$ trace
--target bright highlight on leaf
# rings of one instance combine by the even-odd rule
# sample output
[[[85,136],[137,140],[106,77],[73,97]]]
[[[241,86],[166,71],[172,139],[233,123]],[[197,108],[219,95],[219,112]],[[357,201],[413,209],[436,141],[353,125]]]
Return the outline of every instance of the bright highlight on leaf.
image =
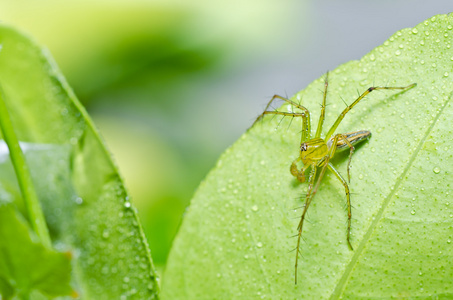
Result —
[[[172,248],[163,282],[163,299],[338,299],[437,298],[453,298],[453,250],[452,246],[453,210],[451,204],[453,161],[453,131],[452,82],[453,66],[453,16],[438,15],[412,28],[399,31],[359,61],[351,61],[330,72],[325,123],[332,124],[344,107],[342,99],[349,105],[357,98],[357,93],[371,86],[398,86],[402,83],[418,83],[417,87],[405,93],[403,98],[383,92],[371,94],[344,118],[336,132],[344,132],[366,129],[374,134],[370,141],[358,147],[351,162],[352,242],[355,246],[354,251],[349,251],[344,235],[347,218],[344,188],[333,175],[326,173],[312,204],[304,228],[304,239],[301,243],[302,254],[299,263],[298,286],[293,286],[294,232],[300,217],[307,186],[296,181],[288,171],[288,166],[300,150],[301,120],[267,118],[255,126],[226,151],[196,193]],[[292,98],[312,112],[319,112],[323,81],[322,77]],[[349,155],[345,154],[336,156],[333,162],[341,172],[345,173]]]

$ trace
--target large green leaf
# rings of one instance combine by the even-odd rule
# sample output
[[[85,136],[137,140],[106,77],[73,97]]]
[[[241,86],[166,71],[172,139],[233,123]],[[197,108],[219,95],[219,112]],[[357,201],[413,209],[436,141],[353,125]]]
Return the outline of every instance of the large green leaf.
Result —
[[[369,141],[357,147],[352,160],[350,188],[353,206],[352,237],[353,251],[349,250],[346,241],[347,214],[344,187],[329,171],[324,178],[309,210],[308,219],[305,223],[298,272],[298,284],[294,285],[295,235],[301,209],[307,185],[298,183],[289,171],[289,165],[298,155],[300,139],[301,121],[267,117],[257,124],[226,151],[196,193],[172,248],[163,283],[163,298],[168,299],[249,299],[257,298],[276,299],[386,299],[394,297],[425,299],[449,299],[453,297],[453,217],[452,198],[453,148],[452,131],[453,109],[451,99],[453,87],[453,16],[438,15],[411,29],[403,29],[358,61],[352,61],[340,66],[329,74],[329,84],[327,114],[323,132],[327,131],[344,107],[343,100],[349,104],[370,86],[405,86],[415,82],[418,86],[402,93],[393,91],[374,91],[347,115],[336,132],[346,132],[362,129],[370,130],[373,135]],[[293,98],[309,108],[316,126],[322,99],[323,81],[321,77]],[[336,155],[333,164],[346,176],[347,153]]]
[[[158,288],[154,271],[143,233],[119,175],[87,114],[46,52],[22,35],[3,25],[0,29],[0,84],[3,90],[3,97],[28,164],[39,199],[43,207],[54,245],[59,249],[68,250],[74,252],[74,287],[83,299],[148,299],[157,297]],[[0,202],[11,202],[23,212],[24,208],[8,153],[3,142],[0,148]]]

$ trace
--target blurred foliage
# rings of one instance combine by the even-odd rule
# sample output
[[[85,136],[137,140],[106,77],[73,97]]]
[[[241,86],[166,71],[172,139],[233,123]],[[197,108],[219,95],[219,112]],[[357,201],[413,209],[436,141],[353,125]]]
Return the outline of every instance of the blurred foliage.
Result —
[[[248,65],[276,49],[284,50],[278,38],[294,12],[294,0],[283,4],[272,1],[234,1],[214,2],[202,0],[190,1],[103,1],[74,0],[68,1],[43,0],[39,1],[4,2],[0,4],[0,20],[27,32],[49,49],[69,83],[100,129],[117,162],[139,212],[155,264],[164,264],[182,215],[197,185],[214,163],[220,152],[238,137],[233,130],[235,124],[219,128],[209,125],[220,116],[210,110],[214,107],[230,107],[244,99],[231,99],[233,95],[215,89],[222,81],[233,76],[231,70],[245,69]],[[287,16],[274,21],[274,16]]]
[[[71,293],[69,281],[84,299],[150,299],[157,296],[159,287],[147,244],[135,210],[118,172],[99,137],[98,132],[85,110],[73,93],[51,57],[32,41],[8,27],[0,26],[0,71],[2,98],[0,118],[3,137],[8,146],[0,144],[0,205],[11,207],[0,216],[4,224],[10,223],[12,227],[0,226],[4,231],[0,238],[0,251],[6,260],[1,258],[0,275],[3,279],[2,293],[11,294],[11,288],[24,299],[34,289],[51,296]],[[37,244],[34,238],[28,234],[27,224],[14,217],[16,203],[20,203],[19,208],[30,212],[27,217],[42,244]],[[70,251],[71,255],[48,251],[50,242],[46,244],[46,232],[38,225],[47,223],[54,247],[59,250]],[[73,270],[70,282],[68,269],[71,264]],[[46,221],[40,215],[40,210],[41,205]],[[72,264],[69,260],[69,255],[75,257]],[[39,266],[37,259],[46,263]],[[24,153],[25,159],[22,158],[20,148]],[[5,281],[8,285],[5,292]]]

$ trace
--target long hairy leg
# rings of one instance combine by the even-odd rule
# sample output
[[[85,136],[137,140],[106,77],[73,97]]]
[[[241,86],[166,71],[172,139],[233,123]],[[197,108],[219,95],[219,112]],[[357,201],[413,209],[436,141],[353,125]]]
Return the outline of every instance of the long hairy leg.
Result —
[[[321,167],[321,171],[319,175],[315,185],[314,186],[317,170],[317,165],[312,164],[312,169],[310,173],[309,181],[309,185],[305,203],[304,209],[301,216],[301,219],[297,228],[298,230],[298,237],[296,249],[295,273],[295,284],[297,284],[297,273],[299,253],[301,237],[302,235],[303,225],[308,208],[313,198],[316,193],[327,168],[327,164],[329,160],[328,155],[325,160],[326,164]]]
[[[304,209],[302,213],[300,221],[297,228],[298,232],[298,235],[296,249],[295,271],[295,284],[297,284],[297,273],[298,261],[300,249],[300,242],[302,233],[303,225],[305,218],[306,213],[311,202],[311,194],[313,187],[317,171],[317,169],[316,165],[311,165],[312,168],[310,172],[309,179],[309,184],[305,202]]]
[[[331,163],[328,163],[327,166],[329,169],[337,178],[343,185],[344,186],[347,200],[348,223],[347,230],[347,239],[348,245],[351,250],[354,250],[350,241],[351,221],[352,217],[351,204],[349,188],[347,183],[343,178],[339,172],[335,169]]]
[[[259,121],[267,114],[281,115],[286,116],[298,117],[302,117],[302,126],[301,143],[305,141],[310,138],[311,127],[310,126],[310,114],[307,108],[291,100],[278,95],[274,95],[267,105],[264,111],[260,114],[252,125],[252,127]],[[303,111],[300,113],[286,112],[274,111],[268,111],[268,109],[272,103],[275,99],[279,99]]]
[[[351,105],[347,106],[339,116],[333,125],[330,129],[325,138],[326,142],[332,136],[339,125],[349,110],[350,110],[356,105],[366,96],[370,93],[375,90],[404,90],[409,89],[417,85],[414,83],[405,87],[371,87],[369,88],[356,99]]]
[[[323,100],[321,108],[321,112],[315,137],[318,138],[321,136],[322,129],[325,117],[326,99],[327,95],[328,81],[328,72],[327,72],[325,80],[325,86],[323,96]]]

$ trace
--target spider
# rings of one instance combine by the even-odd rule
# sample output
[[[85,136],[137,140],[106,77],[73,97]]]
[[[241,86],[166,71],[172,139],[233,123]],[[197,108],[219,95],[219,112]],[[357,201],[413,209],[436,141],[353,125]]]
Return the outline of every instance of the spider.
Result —
[[[311,133],[310,120],[310,113],[307,108],[291,100],[278,95],[274,95],[267,105],[263,113],[259,115],[254,124],[261,120],[267,114],[296,117],[302,117],[302,129],[299,155],[292,163],[290,167],[290,172],[298,181],[302,183],[306,181],[306,171],[310,168],[308,179],[308,190],[305,198],[305,202],[297,229],[297,239],[295,265],[295,284],[297,284],[297,272],[303,226],[307,211],[317,191],[321,181],[327,169],[331,171],[344,187],[347,201],[347,212],[348,216],[347,227],[347,242],[350,249],[353,250],[350,239],[351,223],[351,204],[349,187],[347,182],[330,162],[336,152],[349,148],[349,158],[347,168],[348,183],[350,180],[350,166],[352,155],[355,149],[354,145],[366,139],[370,138],[372,132],[364,130],[345,133],[340,133],[334,134],[337,128],[347,113],[364,98],[370,93],[375,90],[407,90],[416,86],[416,82],[404,87],[370,87],[364,92],[351,104],[347,106],[337,118],[335,122],[326,134],[325,139],[321,138],[321,134],[325,117],[326,100],[328,84],[328,73],[325,80],[323,98],[320,117],[314,138]],[[292,106],[298,108],[301,112],[285,112],[274,110],[268,110],[270,106],[276,99],[280,99]],[[297,165],[300,161],[304,166],[299,169]]]

